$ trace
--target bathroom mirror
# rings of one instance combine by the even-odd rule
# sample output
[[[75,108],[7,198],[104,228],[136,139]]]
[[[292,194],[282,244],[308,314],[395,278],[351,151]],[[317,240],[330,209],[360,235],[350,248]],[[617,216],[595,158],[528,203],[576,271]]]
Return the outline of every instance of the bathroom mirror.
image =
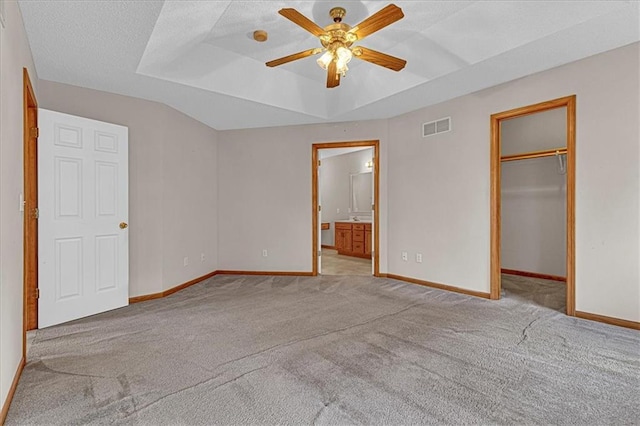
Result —
[[[364,172],[362,173],[355,173],[350,175],[350,205],[351,213],[358,213],[371,214],[373,201],[372,180],[372,172]]]

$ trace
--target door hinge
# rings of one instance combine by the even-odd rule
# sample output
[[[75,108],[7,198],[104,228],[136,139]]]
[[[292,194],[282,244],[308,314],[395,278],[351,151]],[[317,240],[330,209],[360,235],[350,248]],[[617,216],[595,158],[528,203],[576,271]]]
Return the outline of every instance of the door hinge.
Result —
[[[321,211],[321,205],[318,206],[318,211]]]
[[[320,258],[321,254],[321,250],[318,250],[318,255]]]
[[[33,138],[38,138],[39,136],[39,129],[38,127],[34,127],[30,129],[30,136]]]
[[[39,288],[36,288],[35,291],[35,299],[39,299],[40,295],[40,293]]]
[[[38,209],[37,207],[32,210],[32,218],[35,219],[39,219],[39,207]]]
[[[318,167],[322,166],[321,165],[321,160],[318,160]]]
[[[375,204],[372,204],[371,208],[373,212],[375,209]]]

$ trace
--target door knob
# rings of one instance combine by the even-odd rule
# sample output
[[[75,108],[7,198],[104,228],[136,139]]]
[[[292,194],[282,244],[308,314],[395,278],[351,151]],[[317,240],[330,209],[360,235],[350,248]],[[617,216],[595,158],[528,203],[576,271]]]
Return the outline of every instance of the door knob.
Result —
[[[124,222],[121,222],[119,225],[120,228],[122,229],[126,229],[128,226],[128,224]]]

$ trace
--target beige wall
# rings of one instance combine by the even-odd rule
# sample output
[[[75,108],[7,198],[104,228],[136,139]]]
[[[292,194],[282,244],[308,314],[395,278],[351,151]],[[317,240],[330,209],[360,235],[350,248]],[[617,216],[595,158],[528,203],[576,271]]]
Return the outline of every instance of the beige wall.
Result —
[[[129,130],[129,185],[130,263],[130,297],[160,292],[217,269],[217,212],[216,205],[217,191],[216,178],[217,132],[173,109],[154,102],[41,80],[40,84],[39,103],[42,108],[127,126]],[[183,257],[189,257],[189,266],[183,267]],[[200,261],[201,253],[205,253],[205,262]]]
[[[169,116],[165,127],[163,161],[163,203],[162,207],[163,221],[162,244],[163,254],[162,269],[164,290],[168,289],[218,269],[217,234],[217,134],[214,130],[176,111],[169,109]],[[187,267],[182,266],[184,257],[188,257],[189,263]],[[202,253],[206,259],[201,260]]]
[[[6,0],[6,28],[0,28],[0,406],[4,403],[22,355],[22,329],[23,255],[22,212],[19,211],[19,201],[23,186],[23,66],[28,68],[36,94],[38,90],[38,82],[36,73],[18,5],[15,1]]]
[[[386,273],[387,203],[386,179],[388,167],[386,150],[389,142],[387,135],[387,120],[376,121],[225,131],[219,132],[219,162],[218,166],[219,198],[219,269],[232,270],[288,271],[310,272],[312,268],[312,252],[311,144],[321,142],[372,140],[380,140],[381,160],[380,183],[380,270]],[[267,258],[262,257],[262,249],[267,249],[269,254]]]
[[[482,292],[489,292],[489,149],[488,129],[489,115],[483,97],[471,95],[395,118],[389,121],[389,208],[388,268],[390,273]],[[421,123],[451,116],[452,131],[422,139]],[[423,263],[416,263],[416,253],[422,253]],[[408,252],[408,261],[403,261],[400,254],[404,251]]]
[[[485,292],[489,292],[489,116],[494,113],[572,94],[577,94],[576,310],[636,321],[640,320],[639,228],[638,224],[640,187],[639,170],[639,43],[631,45],[391,119],[389,126],[389,225],[388,230],[389,272]],[[419,132],[419,124],[451,115],[453,131],[433,138],[421,139]],[[425,256],[424,264],[400,261],[400,250],[422,251]]]

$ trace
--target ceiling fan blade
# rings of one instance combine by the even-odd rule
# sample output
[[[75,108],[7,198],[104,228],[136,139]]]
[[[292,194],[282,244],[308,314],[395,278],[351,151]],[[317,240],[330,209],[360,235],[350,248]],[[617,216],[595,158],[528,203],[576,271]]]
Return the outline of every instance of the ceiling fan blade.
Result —
[[[335,60],[329,64],[327,71],[327,88],[332,88],[337,87],[340,83],[340,75],[337,71],[337,65]]]
[[[320,53],[323,50],[320,48],[313,48],[300,52],[280,58],[268,62],[265,64],[269,67],[273,67],[281,65],[290,62],[301,59]]]
[[[315,23],[293,8],[284,8],[277,12],[294,23],[305,29],[317,37],[321,36],[325,33],[324,29],[319,26]]]
[[[393,4],[391,4],[370,16],[360,23],[352,28],[349,32],[355,34],[360,40],[369,35],[403,18],[404,16],[401,8]]]
[[[355,57],[362,60],[396,71],[402,70],[406,64],[406,60],[405,60],[389,55],[370,49],[359,46],[352,49]]]

